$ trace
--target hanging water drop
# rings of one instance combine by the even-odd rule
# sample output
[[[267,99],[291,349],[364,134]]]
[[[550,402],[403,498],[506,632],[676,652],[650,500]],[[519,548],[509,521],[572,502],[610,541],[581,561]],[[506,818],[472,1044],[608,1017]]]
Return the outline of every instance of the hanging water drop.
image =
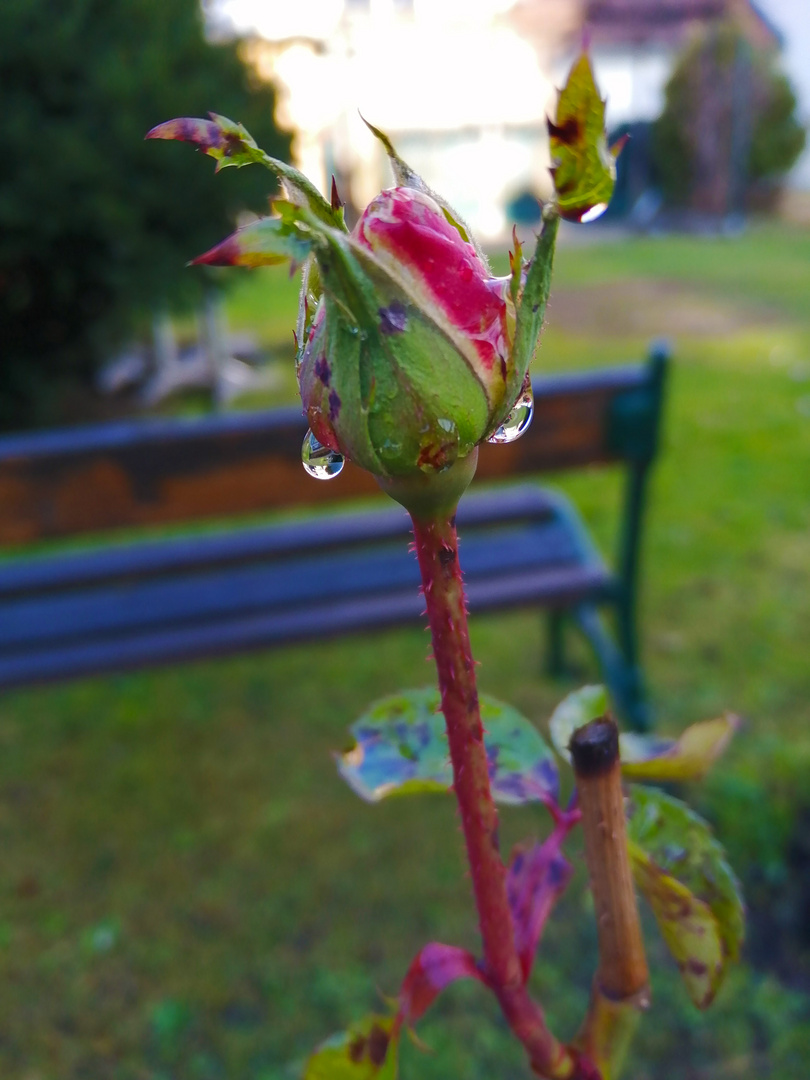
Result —
[[[589,223],[597,219],[602,216],[608,208],[608,203],[598,203],[583,213],[578,219],[580,223]]]
[[[337,476],[343,469],[345,462],[344,455],[325,446],[318,441],[310,429],[304,439],[302,447],[302,463],[304,468],[309,475],[320,480],[330,480]]]
[[[505,421],[490,435],[487,441],[492,444],[504,444],[513,442],[520,438],[530,426],[533,417],[534,407],[533,395],[530,381],[528,376],[520,395]]]

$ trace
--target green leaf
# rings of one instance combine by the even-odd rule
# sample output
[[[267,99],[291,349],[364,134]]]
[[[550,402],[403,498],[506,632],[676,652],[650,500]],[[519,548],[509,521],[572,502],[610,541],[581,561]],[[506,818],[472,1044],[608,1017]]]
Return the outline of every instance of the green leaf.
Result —
[[[583,52],[570,71],[567,81],[559,96],[555,121],[549,121],[550,147],[554,167],[552,171],[560,214],[568,220],[581,221],[593,220],[608,208],[615,184],[616,168],[614,153],[608,148],[604,125],[605,103],[599,95],[588,55]]]
[[[305,1067],[302,1080],[395,1080],[397,1073],[397,1054],[398,1034],[394,1017],[370,1014],[344,1032],[334,1035],[321,1044],[309,1058]]]
[[[440,711],[440,695],[434,688],[405,691],[377,702],[350,729],[354,739],[353,746],[337,758],[339,772],[356,793],[369,802],[376,802],[387,796],[432,791],[449,791],[453,782],[444,719]],[[558,772],[552,753],[534,726],[513,708],[481,694],[480,703],[493,797],[501,803],[512,804],[556,799],[558,794]]]
[[[295,265],[304,262],[311,251],[311,241],[288,213],[285,217],[261,218],[241,228],[210,250],[193,260],[194,265],[239,266],[253,268],[261,266],[275,265],[288,261]]]
[[[334,209],[306,176],[290,164],[271,157],[261,150],[247,130],[240,124],[217,114],[209,113],[210,120],[188,117],[178,118],[159,124],[147,133],[146,138],[187,141],[195,145],[203,152],[217,161],[217,171],[229,166],[242,167],[253,163],[264,165],[282,182],[292,202],[298,207],[306,207],[321,221],[344,232],[348,230],[344,222],[342,208]]]
[[[635,882],[651,906],[665,941],[679,967],[692,1000],[700,1009],[709,1006],[719,988],[729,962],[737,959],[744,936],[744,907],[739,885],[707,823],[681,802],[656,789],[632,786],[627,811],[629,849]]]
[[[679,782],[702,778],[725,749],[740,725],[740,718],[730,713],[715,719],[694,724],[684,730],[677,740],[627,733],[620,735],[620,753],[623,774],[630,779],[645,780],[656,782]]]
[[[555,709],[549,722],[549,729],[553,745],[559,754],[570,764],[570,754],[568,748],[572,735],[577,729],[602,716],[608,711],[609,704],[606,686],[596,684],[583,687],[566,696]]]

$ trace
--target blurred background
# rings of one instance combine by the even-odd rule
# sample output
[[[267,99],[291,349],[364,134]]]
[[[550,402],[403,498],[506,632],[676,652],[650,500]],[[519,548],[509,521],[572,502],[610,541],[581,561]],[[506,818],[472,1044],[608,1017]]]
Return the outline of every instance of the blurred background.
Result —
[[[350,220],[390,178],[384,156],[359,115],[387,131],[403,156],[463,214],[504,273],[512,224],[530,240],[549,189],[546,115],[585,32],[613,134],[629,133],[612,206],[596,225],[563,227],[549,312],[535,370],[555,372],[641,359],[651,338],[671,338],[675,357],[644,545],[642,648],[659,730],[670,733],[731,708],[747,721],[737,743],[706,784],[686,795],[714,825],[743,881],[751,917],[747,954],[707,1014],[697,1014],[651,933],[654,1008],[643,1022],[626,1075],[635,1079],[801,1078],[810,1055],[810,158],[810,23],[805,0],[305,0],[128,0],[5,0],[0,7],[0,146],[0,431],[9,433],[123,418],[192,416],[295,402],[292,341],[298,286],[285,269],[222,273],[184,265],[253,214],[265,212],[273,181],[263,169],[224,170],[179,145],[142,141],[160,120],[215,111],[243,122],[267,152],[297,163],[326,193],[334,174]],[[370,700],[400,687],[430,682],[423,632],[407,630],[3,695],[0,709],[0,1075],[18,1080],[279,1080],[290,1077],[315,1043],[394,992],[411,957],[426,939],[475,946],[475,924],[453,806],[438,797],[365,807],[337,779],[331,757]],[[444,995],[419,1030],[434,1053],[403,1047],[403,1077],[527,1077],[523,1060],[484,993],[460,985]],[[568,683],[542,676],[542,626],[535,612],[482,617],[472,625],[482,689],[513,702],[542,727],[560,696],[596,673],[584,648]],[[584,1008],[596,953],[587,896],[580,878],[555,917],[534,979],[554,1025],[571,1036]],[[557,478],[605,548],[612,542],[620,477],[587,472]],[[505,844],[546,827],[535,812],[502,813]]]

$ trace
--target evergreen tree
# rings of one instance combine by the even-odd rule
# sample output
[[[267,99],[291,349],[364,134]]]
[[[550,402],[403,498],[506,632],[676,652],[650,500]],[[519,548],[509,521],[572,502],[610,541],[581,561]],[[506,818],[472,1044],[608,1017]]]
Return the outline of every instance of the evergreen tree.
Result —
[[[0,181],[0,427],[14,427],[54,417],[60,389],[70,380],[89,378],[100,356],[124,335],[138,316],[156,306],[187,304],[200,289],[202,272],[183,269],[187,260],[227,234],[239,209],[265,210],[273,179],[263,169],[229,170],[215,180],[212,169],[177,146],[144,142],[145,132],[156,123],[178,115],[204,115],[210,108],[244,122],[272,155],[289,157],[290,138],[275,128],[273,88],[251,86],[234,44],[213,44],[205,39],[199,0],[2,0],[0,7],[0,144],[4,152]]]

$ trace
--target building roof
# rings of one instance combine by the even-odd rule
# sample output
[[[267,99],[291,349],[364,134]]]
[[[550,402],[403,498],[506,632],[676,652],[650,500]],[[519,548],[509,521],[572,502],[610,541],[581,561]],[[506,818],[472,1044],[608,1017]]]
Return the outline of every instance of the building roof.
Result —
[[[765,48],[780,48],[781,35],[755,4],[747,0],[588,0],[585,12],[585,20],[595,44],[610,45],[652,45],[679,46],[694,30],[724,19],[734,19],[754,45]]]

